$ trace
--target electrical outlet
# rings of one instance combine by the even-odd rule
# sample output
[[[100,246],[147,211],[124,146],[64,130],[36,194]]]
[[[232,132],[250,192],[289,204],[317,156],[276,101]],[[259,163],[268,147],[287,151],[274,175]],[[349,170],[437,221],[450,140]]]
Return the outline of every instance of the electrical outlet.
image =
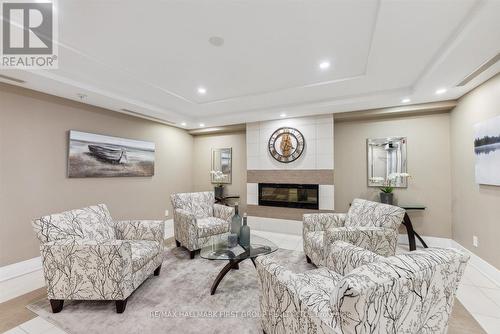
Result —
[[[473,238],[473,245],[474,247],[478,247],[479,241],[478,242],[478,237],[474,235]]]
[[[165,217],[168,217],[169,213],[169,212],[168,208],[166,211],[165,209]]]

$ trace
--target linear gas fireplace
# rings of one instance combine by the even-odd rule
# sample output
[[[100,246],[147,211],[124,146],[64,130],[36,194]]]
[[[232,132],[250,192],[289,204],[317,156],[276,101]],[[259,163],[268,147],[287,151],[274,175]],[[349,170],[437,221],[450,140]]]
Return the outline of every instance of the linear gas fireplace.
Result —
[[[258,203],[262,206],[270,206],[294,208],[317,209],[319,208],[319,186],[316,184],[286,184],[264,183],[259,183],[258,188],[259,192],[258,197]]]

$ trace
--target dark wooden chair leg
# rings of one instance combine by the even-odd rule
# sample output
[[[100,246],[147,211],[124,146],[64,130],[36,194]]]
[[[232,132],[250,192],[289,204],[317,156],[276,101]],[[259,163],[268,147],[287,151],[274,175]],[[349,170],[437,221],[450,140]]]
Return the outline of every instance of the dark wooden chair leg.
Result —
[[[176,247],[180,247],[181,245],[181,243],[177,240],[175,240]]]
[[[154,272],[154,276],[159,276],[160,274],[161,269],[161,265],[155,269]]]
[[[194,251],[190,251],[190,259],[194,259],[195,255],[195,251],[193,250]]]
[[[311,263],[311,259],[306,255],[306,259],[307,263]]]
[[[118,313],[120,314],[124,312],[126,308],[127,303],[127,299],[123,300],[117,300],[116,303],[116,313]]]
[[[63,306],[64,300],[53,299],[49,299],[53,314],[54,313],[58,313],[62,310]]]

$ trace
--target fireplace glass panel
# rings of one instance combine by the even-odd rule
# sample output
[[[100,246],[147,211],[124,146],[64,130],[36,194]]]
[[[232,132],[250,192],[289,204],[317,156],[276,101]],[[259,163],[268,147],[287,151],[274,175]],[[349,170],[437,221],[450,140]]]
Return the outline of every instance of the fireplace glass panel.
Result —
[[[286,207],[299,208],[318,209],[318,185],[302,184],[265,184],[261,183],[259,186],[259,205],[270,206]]]

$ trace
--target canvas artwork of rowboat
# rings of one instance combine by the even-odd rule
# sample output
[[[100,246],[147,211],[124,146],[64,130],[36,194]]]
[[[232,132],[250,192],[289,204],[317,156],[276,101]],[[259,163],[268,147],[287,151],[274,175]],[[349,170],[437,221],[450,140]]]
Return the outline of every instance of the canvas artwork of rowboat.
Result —
[[[113,147],[101,145],[88,145],[89,151],[97,157],[109,162],[116,163],[126,162],[127,158],[126,153],[126,148],[121,148],[117,149]]]
[[[70,136],[68,162],[68,175],[70,178],[93,177],[139,176],[154,176],[155,144],[150,142],[102,135],[70,130]]]

